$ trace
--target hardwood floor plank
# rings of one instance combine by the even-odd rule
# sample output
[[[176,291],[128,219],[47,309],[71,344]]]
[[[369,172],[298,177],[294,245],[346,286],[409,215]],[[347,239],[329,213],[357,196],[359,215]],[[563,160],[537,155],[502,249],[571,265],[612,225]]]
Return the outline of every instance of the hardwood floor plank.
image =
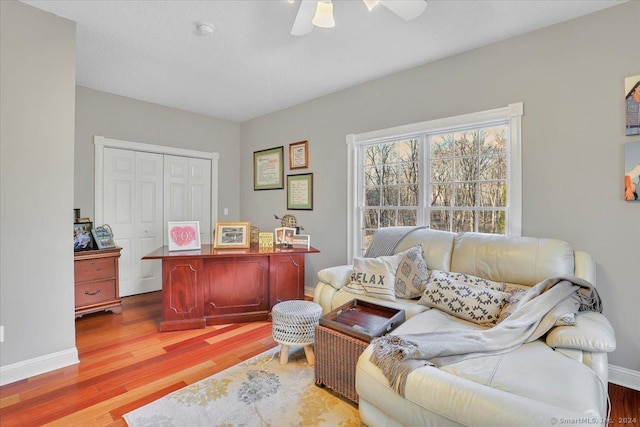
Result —
[[[122,415],[160,397],[219,372],[277,345],[272,339],[270,321],[212,326],[195,330],[159,333],[158,328],[161,317],[161,293],[155,292],[123,298],[123,313],[119,315],[108,313],[96,313],[87,315],[76,320],[76,341],[81,363],[0,387],[0,423],[1,427],[24,426],[97,426],[126,427]],[[623,420],[638,419],[640,393],[610,383],[609,388],[612,406],[610,426],[631,426],[635,424]]]

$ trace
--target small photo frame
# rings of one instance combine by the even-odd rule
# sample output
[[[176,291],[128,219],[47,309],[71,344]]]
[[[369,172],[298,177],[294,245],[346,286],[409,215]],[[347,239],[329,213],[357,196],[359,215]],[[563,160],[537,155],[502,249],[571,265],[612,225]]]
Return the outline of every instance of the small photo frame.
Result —
[[[200,231],[199,226],[199,221],[176,221],[172,222],[168,222],[168,251],[176,251],[197,250],[201,249]]]
[[[111,229],[109,225],[105,223],[105,225],[98,227],[92,229],[91,231],[95,242],[99,250],[111,248],[115,248],[116,245],[113,239],[113,234]]]
[[[308,141],[302,141],[298,142],[289,144],[289,163],[290,169],[297,169],[308,168],[309,163],[308,154]]]
[[[254,190],[259,190],[284,189],[284,177],[283,154],[284,146],[253,152],[254,158],[253,157],[254,166]]]
[[[296,229],[288,227],[280,227],[275,229],[275,244],[281,244],[287,246],[291,246],[293,243],[293,237],[296,233]]]
[[[250,238],[251,227],[249,222],[218,222],[216,224],[214,236],[214,248],[220,249],[227,248],[231,249],[238,248],[249,248],[251,243]]]
[[[78,251],[91,250],[94,248],[94,244],[92,234],[92,222],[88,221],[84,222],[78,222],[74,223],[74,251]]]
[[[313,173],[308,173],[304,174],[287,175],[287,210],[313,210]]]

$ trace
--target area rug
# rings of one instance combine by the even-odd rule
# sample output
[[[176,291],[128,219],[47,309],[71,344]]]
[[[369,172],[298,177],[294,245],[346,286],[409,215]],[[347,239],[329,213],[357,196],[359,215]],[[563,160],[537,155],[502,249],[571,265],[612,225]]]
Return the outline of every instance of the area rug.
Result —
[[[357,408],[326,389],[314,385],[314,367],[308,365],[302,347],[290,352],[288,364],[279,364],[279,349],[277,347],[255,357],[177,391],[124,415],[125,422],[131,427],[205,426],[209,427],[256,426],[264,427],[297,426],[343,426],[347,427],[364,426],[359,417]]]

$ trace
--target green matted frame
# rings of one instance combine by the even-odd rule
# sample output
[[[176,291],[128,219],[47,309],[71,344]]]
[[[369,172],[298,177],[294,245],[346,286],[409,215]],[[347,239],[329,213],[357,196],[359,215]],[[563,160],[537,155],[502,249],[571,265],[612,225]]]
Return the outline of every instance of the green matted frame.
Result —
[[[287,175],[287,210],[313,210],[313,173],[301,174]]]
[[[283,158],[284,146],[280,146],[269,149],[253,152],[254,184],[254,190],[261,190],[284,189],[284,171]]]

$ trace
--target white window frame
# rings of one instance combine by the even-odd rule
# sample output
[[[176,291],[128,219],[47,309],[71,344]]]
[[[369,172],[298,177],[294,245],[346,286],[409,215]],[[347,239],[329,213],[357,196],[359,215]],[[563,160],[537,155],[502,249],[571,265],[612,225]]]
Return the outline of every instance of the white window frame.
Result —
[[[522,231],[522,157],[521,146],[522,139],[521,122],[523,114],[523,102],[518,102],[501,108],[405,125],[357,134],[346,135],[348,170],[347,239],[347,262],[350,263],[354,256],[361,256],[360,250],[361,234],[363,230],[361,196],[363,176],[362,159],[359,158],[361,146],[390,139],[396,140],[404,138],[418,137],[423,138],[425,134],[443,133],[461,127],[483,126],[491,122],[508,120],[509,130],[509,145],[507,149],[508,160],[507,173],[507,212],[506,235],[520,236]],[[418,223],[423,222],[427,211],[425,200],[427,190],[423,173],[424,167],[421,167],[420,178],[421,187],[419,204],[422,208],[418,210]],[[422,166],[425,160],[425,153],[420,151]],[[421,144],[422,151],[425,144]]]

